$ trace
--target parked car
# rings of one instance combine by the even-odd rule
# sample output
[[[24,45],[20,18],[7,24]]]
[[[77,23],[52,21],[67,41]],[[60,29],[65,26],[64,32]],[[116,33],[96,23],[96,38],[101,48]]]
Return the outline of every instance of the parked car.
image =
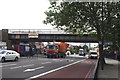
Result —
[[[19,57],[20,59],[20,54],[15,51],[9,50],[4,50],[0,51],[0,61],[3,62],[7,60],[13,60],[18,61]]]
[[[89,56],[89,58],[96,58],[97,60],[98,56],[98,53],[95,51],[90,51]]]

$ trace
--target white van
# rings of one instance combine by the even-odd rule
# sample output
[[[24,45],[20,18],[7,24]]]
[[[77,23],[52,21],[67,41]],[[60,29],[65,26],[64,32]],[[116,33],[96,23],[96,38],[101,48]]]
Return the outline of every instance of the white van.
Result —
[[[95,51],[90,51],[89,54],[89,58],[96,58],[97,60],[98,57],[98,53]]]
[[[79,49],[79,56],[85,56],[84,50],[83,49]]]

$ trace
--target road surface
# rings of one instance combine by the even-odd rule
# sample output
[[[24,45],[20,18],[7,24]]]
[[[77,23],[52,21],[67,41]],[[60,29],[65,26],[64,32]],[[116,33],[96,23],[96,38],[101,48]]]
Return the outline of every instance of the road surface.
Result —
[[[3,80],[6,79],[14,79],[14,80],[19,78],[20,79],[29,79],[46,78],[90,78],[92,74],[91,74],[93,71],[97,60],[95,59],[89,59],[77,57],[73,57],[59,58],[52,58],[40,57],[36,58],[38,57],[35,57],[31,58],[23,58],[21,59],[17,62],[12,61],[8,61],[4,63],[0,63],[1,64],[0,68],[2,68],[2,76]]]

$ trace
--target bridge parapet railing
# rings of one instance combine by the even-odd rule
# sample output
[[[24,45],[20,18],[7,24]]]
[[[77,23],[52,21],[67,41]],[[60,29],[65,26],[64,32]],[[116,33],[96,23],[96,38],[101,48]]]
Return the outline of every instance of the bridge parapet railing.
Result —
[[[42,34],[69,34],[71,33],[67,33],[61,30],[51,29],[10,29],[9,28],[8,33],[13,34],[27,34],[31,33]]]

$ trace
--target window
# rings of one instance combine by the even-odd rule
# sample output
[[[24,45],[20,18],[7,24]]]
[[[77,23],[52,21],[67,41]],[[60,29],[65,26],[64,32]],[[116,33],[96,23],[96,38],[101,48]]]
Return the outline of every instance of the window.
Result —
[[[12,54],[15,54],[13,51]]]
[[[55,49],[55,46],[53,45],[49,45],[48,44],[47,49]]]
[[[7,52],[5,51],[0,51],[0,54],[5,54]]]
[[[7,54],[12,54],[9,52],[7,52]]]
[[[10,52],[7,53],[12,54]]]
[[[91,52],[91,54],[98,54],[95,52]]]

